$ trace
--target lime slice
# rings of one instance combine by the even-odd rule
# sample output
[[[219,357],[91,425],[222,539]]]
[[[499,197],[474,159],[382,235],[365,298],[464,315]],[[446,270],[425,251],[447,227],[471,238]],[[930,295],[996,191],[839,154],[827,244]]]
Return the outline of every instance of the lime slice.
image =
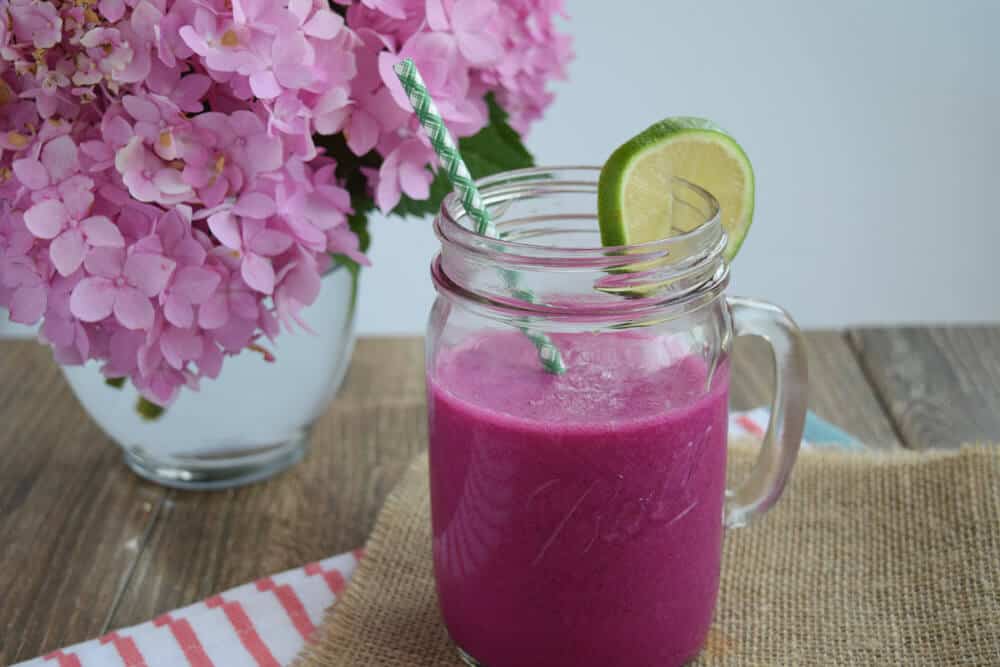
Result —
[[[655,124],[618,148],[605,163],[599,178],[598,201],[599,223],[603,246],[614,246],[640,243],[666,238],[689,231],[703,221],[674,210],[672,193],[672,177],[680,177],[705,189],[717,199],[721,208],[722,224],[729,237],[725,255],[729,261],[736,255],[751,224],[754,201],[754,178],[750,162],[743,150],[730,136],[710,121],[698,118],[679,117],[667,119]]]

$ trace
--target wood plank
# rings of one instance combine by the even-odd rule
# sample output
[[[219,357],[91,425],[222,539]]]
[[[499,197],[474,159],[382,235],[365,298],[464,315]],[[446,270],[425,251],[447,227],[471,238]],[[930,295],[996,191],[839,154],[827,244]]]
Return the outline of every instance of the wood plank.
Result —
[[[844,336],[838,332],[808,332],[804,334],[806,342],[809,370],[809,410],[853,435],[870,447],[893,449],[901,446],[890,420],[880,405],[872,387],[867,380]],[[735,409],[747,409],[768,404],[772,395],[773,378],[771,353],[766,343],[758,338],[740,337],[736,342],[733,354],[732,404]]]
[[[315,426],[311,449],[304,462],[269,482],[226,492],[204,493],[172,492],[112,621],[112,628],[134,624],[269,573],[300,566],[363,545],[383,501],[413,457],[426,446],[425,402],[423,380],[423,340],[371,338],[359,341],[344,387],[329,411]]]
[[[223,493],[172,493],[112,622],[113,628],[138,622],[274,571],[293,567],[359,546],[366,538],[379,507],[412,456],[425,446],[424,388],[422,378],[422,340],[406,339],[367,339],[360,341],[345,386],[328,414],[316,426],[313,449],[305,463],[269,483]],[[880,410],[843,337],[835,333],[807,334],[813,375],[822,388],[813,393],[812,408],[876,445],[897,446],[889,422]],[[769,361],[767,348],[742,339],[738,344],[733,400],[741,407],[762,404],[769,395]]]
[[[0,440],[0,451],[10,462],[0,474],[0,600],[0,665],[96,635],[106,627],[128,626],[268,573],[293,567],[362,545],[384,498],[414,455],[426,445],[422,339],[362,339],[341,395],[315,428],[312,449],[305,462],[270,482],[232,491],[211,493],[166,492],[141,482],[117,462],[118,452],[79,409],[44,350],[25,344],[0,359],[2,413],[13,434],[22,434],[33,446]],[[892,443],[892,431],[841,336],[832,333],[807,335],[813,380],[812,409],[872,443]],[[759,405],[769,396],[769,360],[766,348],[743,339],[737,345],[733,394],[736,407]],[[60,524],[47,537],[34,513]],[[17,396],[10,388],[27,383],[30,389]],[[31,505],[31,512],[17,514],[17,507]],[[33,375],[49,379],[32,385]]]
[[[850,336],[866,372],[875,386],[908,447],[918,449],[958,447],[961,443],[980,441],[1000,442],[1000,326],[948,327],[868,328],[852,331]]]
[[[11,664],[103,633],[118,594],[123,590],[166,494],[161,488],[141,482],[121,463],[120,450],[84,415],[47,349],[29,341],[0,343],[0,462],[0,664]]]

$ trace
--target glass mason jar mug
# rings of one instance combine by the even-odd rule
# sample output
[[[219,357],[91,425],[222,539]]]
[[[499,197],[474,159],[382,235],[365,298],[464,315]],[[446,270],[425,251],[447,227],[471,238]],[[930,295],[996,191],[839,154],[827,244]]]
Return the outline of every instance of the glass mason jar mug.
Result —
[[[671,223],[680,233],[668,239],[627,247],[601,248],[596,212],[597,168],[556,168],[511,172],[482,181],[482,191],[501,238],[479,236],[453,196],[447,199],[434,225],[443,247],[431,266],[438,297],[430,317],[427,354],[433,556],[440,605],[446,627],[467,663],[501,667],[547,665],[658,667],[681,664],[699,652],[710,625],[718,591],[723,528],[743,525],[777,501],[797,456],[805,414],[806,361],[798,330],[785,312],[770,304],[724,296],[729,270],[721,255],[726,241],[714,197],[696,186],[675,178],[663,194],[673,199]],[[725,488],[730,350],[734,334],[762,335],[773,346],[776,369],[772,419],[757,462],[747,480],[734,491]],[[566,370],[558,371],[550,343]]]

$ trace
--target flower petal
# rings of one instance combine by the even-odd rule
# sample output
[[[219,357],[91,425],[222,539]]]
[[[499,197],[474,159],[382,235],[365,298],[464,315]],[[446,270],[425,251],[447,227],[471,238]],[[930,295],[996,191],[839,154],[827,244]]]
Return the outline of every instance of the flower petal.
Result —
[[[129,255],[125,262],[123,274],[128,282],[147,297],[154,297],[161,293],[165,288],[176,266],[173,260],[161,255],[150,253],[136,252]]]
[[[83,235],[78,229],[69,229],[64,232],[54,239],[50,245],[49,250],[50,258],[57,271],[64,276],[69,276],[79,268],[83,262],[86,250]]]
[[[201,356],[203,347],[202,337],[193,331],[177,328],[170,328],[160,337],[160,344],[161,350],[168,364],[179,371],[187,361],[196,359]]]
[[[73,315],[83,322],[96,322],[104,319],[112,314],[117,290],[112,281],[106,278],[98,277],[91,277],[83,279],[73,290],[70,300],[70,310]]]
[[[348,146],[355,155],[362,156],[371,151],[375,146],[378,140],[379,132],[378,122],[368,113],[357,109],[351,117],[348,131],[344,131],[348,138]]]
[[[89,244],[95,246],[122,248],[125,244],[125,240],[117,226],[108,218],[104,216],[94,216],[81,221],[80,226]]]
[[[21,183],[30,190],[38,190],[47,187],[50,182],[49,173],[43,164],[38,160],[31,158],[25,158],[12,161],[12,167],[14,174]]]
[[[400,108],[409,111],[411,108],[407,95],[394,71],[393,67],[402,60],[401,56],[386,51],[382,51],[378,57],[378,70],[383,82],[391,93],[392,98]]]
[[[214,342],[206,341],[201,358],[197,362],[200,373],[206,377],[213,378],[217,378],[221,370],[224,358],[222,350]]]
[[[154,310],[151,302],[144,294],[137,289],[128,287],[118,288],[114,300],[113,311],[117,319],[124,327],[134,330],[149,330],[154,324]]]
[[[163,310],[165,318],[172,324],[178,327],[187,328],[191,326],[194,322],[194,309],[189,300],[174,292],[169,295],[165,301]]]
[[[247,290],[235,291],[230,294],[229,305],[231,311],[237,318],[248,319],[256,319],[258,315],[258,298],[255,292]]]
[[[378,206],[381,211],[387,213],[391,211],[397,205],[401,198],[401,191],[397,174],[391,173],[387,171],[388,160],[382,167],[379,173],[378,183],[375,188],[375,199]]]
[[[191,25],[183,25],[178,31],[178,35],[183,41],[193,52],[201,56],[206,56],[213,51],[213,47],[209,45],[206,39]]]
[[[62,317],[48,316],[43,324],[41,331],[41,336],[45,342],[57,347],[65,348],[72,344],[75,332],[75,321],[68,317]]]
[[[498,38],[484,32],[475,34],[466,32],[457,42],[459,50],[468,62],[477,67],[486,67],[496,62],[502,55],[502,47]]]
[[[238,109],[227,117],[223,116],[223,121],[228,127],[233,132],[240,136],[248,137],[254,135],[266,132],[266,124],[258,115],[251,111],[246,109]]]
[[[219,205],[224,202],[229,186],[227,179],[219,177],[215,179],[212,184],[199,190],[198,194],[200,197],[204,206],[211,208]]]
[[[372,7],[390,17],[403,20],[407,18],[407,8],[401,0],[376,0],[373,2],[370,0],[366,0],[362,3]]]
[[[180,295],[194,304],[199,304],[205,302],[219,286],[221,279],[218,273],[207,268],[194,266],[180,268],[176,275],[170,291]]]
[[[321,288],[321,279],[319,273],[314,266],[299,264],[282,279],[276,293],[276,299],[293,299],[301,305],[311,305],[319,295]]]
[[[217,343],[222,346],[225,351],[234,354],[239,352],[252,342],[258,326],[256,319],[241,319],[233,316],[224,326],[212,332]]]
[[[48,142],[41,151],[41,161],[48,171],[53,182],[61,181],[79,170],[79,153],[75,142],[67,135],[63,135]]]
[[[255,290],[266,294],[270,294],[274,291],[275,275],[273,267],[269,260],[254,253],[247,253],[245,256],[241,266],[241,274],[246,284]]]
[[[153,176],[153,182],[158,189],[163,193],[169,196],[175,196],[186,195],[191,192],[191,188],[189,184],[185,182],[181,172],[176,169],[170,168],[165,168],[160,170]]]
[[[370,259],[361,252],[359,240],[356,234],[346,225],[342,225],[327,232],[328,242],[327,250],[332,253],[343,254],[363,266],[371,266]]]
[[[114,152],[109,145],[102,141],[96,140],[92,140],[81,143],[80,150],[94,162],[100,163],[113,161],[114,157]]]
[[[262,99],[272,99],[278,97],[281,93],[281,88],[273,72],[269,70],[263,70],[251,74],[249,78],[250,87],[254,95]]]
[[[288,10],[297,20],[301,24],[305,22],[314,4],[311,0],[289,0],[288,5]]]
[[[113,78],[117,82],[129,84],[134,83],[138,83],[148,76],[151,68],[151,56],[149,48],[138,48],[133,52],[132,57],[124,69],[116,71]]]
[[[228,321],[230,316],[228,303],[225,293],[217,292],[210,297],[205,303],[200,306],[198,313],[198,321],[200,326],[205,329],[216,329],[225,325]]]
[[[140,137],[131,137],[126,145],[116,151],[115,160],[115,167],[120,174],[141,172],[145,166],[147,152]]]
[[[120,115],[105,115],[101,122],[102,137],[111,147],[118,148],[122,147],[128,144],[133,135],[132,128],[126,119]]]
[[[334,38],[344,25],[344,19],[329,9],[320,9],[304,24],[303,29],[306,34],[317,39],[328,40]]]
[[[49,239],[56,237],[63,228],[68,220],[68,215],[65,207],[60,200],[48,199],[34,205],[24,213],[24,222],[31,233],[38,238]]]
[[[498,3],[494,0],[457,0],[452,8],[451,14],[454,32],[467,34],[476,31],[482,31],[495,22],[498,11]]]
[[[111,336],[109,348],[109,364],[103,369],[106,375],[110,370],[114,376],[121,377],[132,374],[137,369],[139,352],[145,342],[145,336],[141,333],[121,328],[117,328]]]
[[[252,156],[254,168],[259,172],[267,172],[275,170],[282,166],[284,159],[281,140],[277,137],[272,137],[262,133],[247,137],[246,150],[248,155]]]
[[[450,29],[449,23],[445,9],[442,0],[427,0],[426,5],[426,17],[428,25],[433,31],[446,31]]]
[[[3,265],[3,271],[0,271],[0,287],[14,288],[25,286],[36,286],[43,282],[33,261],[27,257],[20,257],[16,258],[11,258]]]
[[[114,23],[121,19],[125,11],[125,5],[123,0],[100,0],[98,7],[101,13],[109,22]]]
[[[208,220],[209,228],[217,240],[227,247],[239,251],[242,247],[242,240],[239,226],[237,218],[231,213],[227,211],[223,211],[209,216]]]
[[[194,238],[187,238],[174,245],[169,254],[178,264],[199,266],[204,263],[207,254],[205,248]]]
[[[252,237],[248,244],[248,250],[255,253],[265,256],[274,256],[280,254],[288,249],[292,245],[293,241],[292,237],[282,232],[271,229],[264,229]]]
[[[197,112],[201,111],[203,107],[201,100],[207,93],[211,87],[212,83],[209,77],[199,74],[188,74],[183,77],[174,90],[173,94],[178,105],[183,111],[192,112]]]
[[[400,165],[399,172],[399,178],[402,190],[409,196],[417,200],[423,200],[428,198],[430,184],[433,179],[433,175],[422,165],[409,162],[404,162]]]
[[[237,201],[233,209],[233,213],[240,216],[263,220],[275,214],[276,210],[276,206],[274,201],[271,197],[259,192],[250,192],[241,196]]]
[[[137,121],[144,121],[150,123],[159,123],[161,116],[159,109],[153,102],[134,95],[125,95],[122,100],[123,105],[128,113]]]
[[[87,272],[93,275],[109,278],[116,278],[121,274],[124,261],[124,253],[122,249],[107,247],[97,247],[91,249],[87,254],[84,261],[84,265]]]
[[[69,178],[59,184],[58,189],[69,218],[79,220],[87,216],[94,202],[94,184],[93,180],[84,176],[77,175]]]
[[[35,325],[44,313],[47,301],[47,291],[44,285],[27,287],[20,287],[13,292],[9,306],[10,319],[15,322],[27,325]]]

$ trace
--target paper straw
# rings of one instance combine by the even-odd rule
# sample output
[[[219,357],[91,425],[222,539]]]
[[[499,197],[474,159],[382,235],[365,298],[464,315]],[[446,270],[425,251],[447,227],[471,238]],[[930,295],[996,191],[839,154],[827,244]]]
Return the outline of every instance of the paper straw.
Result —
[[[427,134],[441,164],[467,215],[475,221],[477,233],[496,240],[499,236],[488,211],[455,142],[437,109],[412,59],[405,59],[393,66],[416,115]],[[548,372],[558,374],[565,372],[565,365],[557,348],[546,334],[522,326],[521,329],[537,348],[540,361]],[[517,277],[515,273],[506,270],[502,272],[507,285],[523,300],[535,302],[534,295],[529,291],[516,288]]]

